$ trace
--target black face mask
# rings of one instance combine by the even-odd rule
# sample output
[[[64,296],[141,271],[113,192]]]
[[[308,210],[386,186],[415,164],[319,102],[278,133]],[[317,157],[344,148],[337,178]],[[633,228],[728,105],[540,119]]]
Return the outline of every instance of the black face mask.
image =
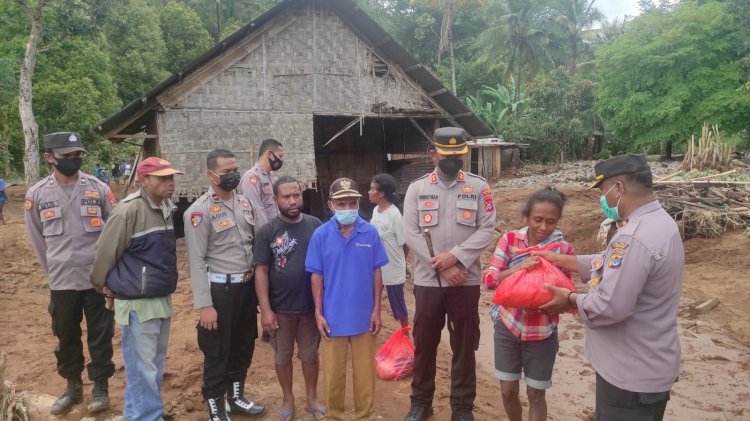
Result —
[[[283,164],[283,160],[279,158],[272,152],[269,153],[269,157],[268,159],[269,165],[272,171],[277,171],[281,168]]]
[[[81,169],[83,157],[76,157],[74,158],[55,158],[58,164],[53,164],[56,170],[60,172],[63,176],[69,177],[77,173]]]
[[[239,172],[235,171],[230,173],[219,175],[220,181],[218,184],[219,188],[225,191],[232,191],[236,189],[240,184],[241,176]]]
[[[443,173],[447,176],[451,178],[455,177],[462,168],[463,166],[463,160],[455,159],[444,159],[438,162],[438,166]]]

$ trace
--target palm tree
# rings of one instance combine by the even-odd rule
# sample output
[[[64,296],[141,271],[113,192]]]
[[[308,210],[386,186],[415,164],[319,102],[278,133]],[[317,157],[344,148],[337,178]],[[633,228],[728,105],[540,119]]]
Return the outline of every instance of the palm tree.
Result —
[[[610,20],[604,19],[600,20],[600,26],[596,31],[595,40],[599,43],[605,43],[620,35],[625,32],[626,27],[630,21],[630,17],[626,16],[621,19],[616,17]]]
[[[545,25],[544,16],[538,2],[525,0],[506,0],[493,6],[503,7],[502,11],[488,10],[488,13],[496,13],[500,16],[498,25],[490,28],[481,33],[475,46],[484,50],[478,59],[485,63],[494,63],[501,59],[505,61],[506,69],[504,77],[507,81],[512,75],[515,82],[513,102],[518,103],[521,99],[520,90],[524,80],[524,72],[529,79],[536,75],[545,65],[553,63],[548,50],[549,40],[546,31],[542,29]]]
[[[554,20],[560,26],[568,43],[567,60],[569,74],[574,77],[576,73],[577,64],[579,53],[579,45],[586,40],[591,40],[597,32],[591,28],[594,24],[605,19],[603,14],[594,6],[595,0],[556,0],[550,5],[556,14]]]
[[[453,18],[456,10],[462,8],[475,4],[482,4],[484,0],[416,0],[427,5],[443,10],[443,14],[441,26],[439,44],[437,56],[437,63],[441,62],[443,52],[448,50],[450,55],[451,65],[452,91],[456,94],[456,71],[452,31],[453,27]]]

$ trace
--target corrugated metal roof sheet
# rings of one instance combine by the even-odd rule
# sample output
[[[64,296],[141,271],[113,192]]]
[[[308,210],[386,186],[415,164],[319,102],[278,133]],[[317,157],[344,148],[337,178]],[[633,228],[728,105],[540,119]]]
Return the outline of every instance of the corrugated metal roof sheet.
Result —
[[[316,4],[334,10],[350,27],[356,33],[383,57],[393,62],[408,74],[441,107],[449,114],[474,137],[493,136],[492,130],[452,93],[433,75],[410,54],[387,34],[377,23],[352,0],[283,0],[255,20],[237,31],[149,91],[97,125],[95,130],[106,137],[118,134],[133,134],[143,131],[153,112],[159,105],[155,98],[169,87],[214,58],[221,55],[225,49],[235,44],[289,8],[301,7],[310,4]]]

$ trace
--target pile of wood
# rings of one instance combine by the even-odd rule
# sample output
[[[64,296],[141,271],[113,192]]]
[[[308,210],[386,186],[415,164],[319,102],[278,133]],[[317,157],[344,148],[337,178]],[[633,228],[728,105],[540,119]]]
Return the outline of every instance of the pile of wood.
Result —
[[[724,181],[716,179],[725,174],[717,174],[712,176],[689,180],[671,181],[662,179],[655,182],[655,189],[662,205],[677,222],[680,228],[684,238],[700,237],[709,238],[718,237],[727,230],[737,228],[750,226],[750,181]]]
[[[681,170],[687,172],[695,170],[702,171],[711,169],[721,172],[729,170],[732,164],[734,147],[722,140],[717,125],[711,126],[705,123],[702,130],[701,136],[696,146],[695,135],[691,136],[684,159],[679,168]]]

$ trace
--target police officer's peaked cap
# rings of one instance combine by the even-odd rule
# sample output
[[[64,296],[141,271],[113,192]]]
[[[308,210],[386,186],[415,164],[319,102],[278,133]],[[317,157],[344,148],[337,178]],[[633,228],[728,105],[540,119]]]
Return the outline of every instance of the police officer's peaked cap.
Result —
[[[83,147],[80,135],[74,132],[58,132],[56,133],[46,134],[44,137],[44,144],[46,149],[51,149],[58,153],[65,154],[77,151],[86,151]]]
[[[621,155],[599,162],[595,164],[595,180],[589,188],[596,188],[606,179],[615,176],[627,174],[647,173],[649,180],[651,177],[651,170],[644,155]]]
[[[329,199],[337,199],[342,198],[355,197],[359,198],[363,196],[359,193],[357,184],[352,180],[348,178],[339,178],[332,183],[329,194]]]
[[[435,130],[432,143],[438,153],[442,155],[455,155],[467,153],[468,151],[467,141],[469,140],[469,135],[464,129],[455,127],[443,127]]]

